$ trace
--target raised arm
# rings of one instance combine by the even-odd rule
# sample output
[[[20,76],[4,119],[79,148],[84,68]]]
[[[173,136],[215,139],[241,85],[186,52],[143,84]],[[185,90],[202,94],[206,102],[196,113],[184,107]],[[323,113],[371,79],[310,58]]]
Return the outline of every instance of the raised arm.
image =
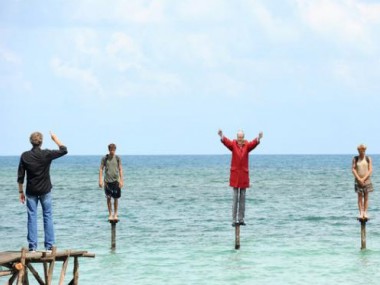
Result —
[[[57,145],[59,147],[63,146],[63,145],[55,134],[50,131],[51,138]]]
[[[219,137],[220,135],[221,141],[226,147],[232,151],[233,149],[233,145],[232,141],[228,139],[228,138],[224,136],[222,130],[219,129],[218,133]]]
[[[255,149],[257,145],[260,144],[260,141],[263,136],[263,132],[260,132],[257,137],[248,143],[248,150],[250,151],[254,149],[254,147]]]

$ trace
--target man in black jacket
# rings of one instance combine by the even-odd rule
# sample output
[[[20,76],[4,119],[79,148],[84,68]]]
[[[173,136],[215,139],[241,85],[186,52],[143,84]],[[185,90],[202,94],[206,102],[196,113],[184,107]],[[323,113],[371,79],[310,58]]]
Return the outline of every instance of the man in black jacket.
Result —
[[[46,149],[42,150],[41,147],[43,140],[43,135],[38,132],[33,132],[30,137],[30,142],[33,146],[31,150],[24,152],[21,156],[18,169],[18,177],[17,181],[19,186],[20,202],[24,204],[26,200],[28,219],[28,235],[29,251],[36,251],[38,242],[37,239],[37,208],[39,200],[43,211],[43,216],[45,239],[44,245],[46,250],[50,250],[55,242],[52,212],[52,201],[51,192],[52,186],[50,178],[50,165],[53,160],[67,154],[67,149],[59,140],[55,134],[50,133],[52,139],[58,146],[60,150],[50,150]],[[23,185],[25,177],[25,172],[27,177],[26,193],[24,195]]]

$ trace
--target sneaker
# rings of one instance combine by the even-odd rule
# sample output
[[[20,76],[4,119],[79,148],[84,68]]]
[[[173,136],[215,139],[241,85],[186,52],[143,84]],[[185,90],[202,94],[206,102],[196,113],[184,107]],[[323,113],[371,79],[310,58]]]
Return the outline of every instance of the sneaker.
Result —
[[[245,226],[247,224],[243,221],[241,221],[240,220],[239,225]]]
[[[29,249],[29,253],[35,253],[37,251],[34,249]]]

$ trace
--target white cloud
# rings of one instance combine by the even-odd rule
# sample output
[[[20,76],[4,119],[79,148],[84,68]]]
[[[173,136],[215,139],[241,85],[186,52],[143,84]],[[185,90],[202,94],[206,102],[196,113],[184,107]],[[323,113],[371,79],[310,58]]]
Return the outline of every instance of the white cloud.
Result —
[[[254,22],[257,21],[265,33],[266,37],[275,42],[292,41],[299,38],[299,32],[297,27],[292,23],[288,19],[285,14],[282,19],[279,15],[276,17],[273,12],[265,5],[265,1],[250,0],[246,1],[247,7],[250,13],[254,17],[250,20]],[[252,24],[253,26],[256,24]]]
[[[140,69],[143,61],[144,61],[144,57],[138,45],[132,38],[125,34],[120,32],[117,32],[112,35],[110,43],[106,45],[106,53],[109,58],[109,62],[115,65],[119,71],[124,71],[130,68],[135,68]]]
[[[176,15],[178,15],[180,19],[184,19],[192,21],[221,21],[226,19],[231,10],[229,8],[228,1],[212,0],[206,0],[208,1],[200,0],[182,0],[177,2],[173,5],[175,9]]]
[[[197,60],[197,64],[209,67],[214,67],[218,62],[218,57],[220,60],[220,48],[214,45],[215,41],[212,40],[209,35],[205,34],[189,34],[186,38],[186,45],[182,48],[189,54],[187,59],[193,62]]]
[[[0,60],[7,62],[5,63],[16,64],[21,64],[22,62],[21,58],[15,53],[7,49],[3,48],[0,47]]]
[[[74,41],[76,42],[76,45],[79,51],[82,53],[90,55],[95,56],[99,55],[100,52],[98,47],[98,34],[95,30],[87,29],[81,29],[78,31],[73,32]]]
[[[373,50],[375,46],[374,38],[376,29],[376,24],[379,23],[380,13],[380,4],[368,4],[354,0],[305,0],[296,0],[302,19],[312,30],[324,36],[329,40],[342,42],[343,45],[349,44],[354,47],[369,51]]]
[[[124,23],[128,22],[141,23],[155,23],[163,20],[163,6],[166,1],[144,0],[146,1],[136,0],[130,0],[126,1],[120,0],[114,0],[110,1],[104,0],[88,0],[86,1],[82,1],[76,2],[71,8],[67,10],[67,16],[75,20],[93,22],[105,21],[113,23],[115,22]]]
[[[64,63],[58,58],[53,58],[50,63],[52,69],[56,75],[61,77],[80,82],[84,86],[102,95],[102,89],[97,79],[90,70],[83,69]]]

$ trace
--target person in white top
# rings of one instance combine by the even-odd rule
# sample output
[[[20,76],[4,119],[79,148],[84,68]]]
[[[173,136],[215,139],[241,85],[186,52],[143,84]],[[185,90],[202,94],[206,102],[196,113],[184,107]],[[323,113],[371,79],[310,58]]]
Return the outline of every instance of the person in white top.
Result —
[[[357,148],[359,155],[354,157],[352,161],[352,172],[355,178],[355,191],[358,195],[358,199],[359,217],[357,218],[364,219],[368,219],[368,200],[369,192],[373,192],[373,186],[371,181],[372,169],[372,159],[365,154],[367,147],[361,143]]]

